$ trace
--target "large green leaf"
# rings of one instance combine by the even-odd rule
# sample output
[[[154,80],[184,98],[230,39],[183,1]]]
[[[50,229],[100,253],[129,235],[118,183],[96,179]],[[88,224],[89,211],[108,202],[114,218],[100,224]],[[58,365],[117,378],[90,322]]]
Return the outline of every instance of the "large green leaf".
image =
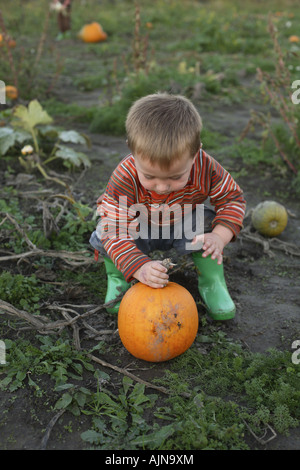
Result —
[[[61,141],[67,143],[82,144],[86,144],[90,147],[90,141],[88,137],[84,134],[78,132],[74,130],[71,130],[67,131],[62,131],[59,133],[59,137]]]
[[[48,114],[42,107],[37,100],[32,100],[29,104],[27,109],[24,105],[18,105],[15,109],[13,114],[16,119],[12,123],[14,126],[21,127],[27,131],[32,132],[36,125],[44,125],[52,123],[52,118]]]
[[[27,140],[31,139],[31,135],[25,131],[21,129],[17,131],[16,131],[9,127],[4,127],[0,128],[0,155],[5,155],[9,149],[15,145],[17,143],[22,143]]]
[[[13,129],[5,127],[1,128],[0,129],[0,153],[1,155],[5,155],[9,148],[10,148],[15,145],[16,138],[15,140],[15,135]]]
[[[84,153],[78,152],[72,149],[65,146],[59,145],[55,155],[56,156],[68,161],[73,165],[77,166],[78,168],[82,164],[86,167],[90,167],[91,163],[89,159]]]

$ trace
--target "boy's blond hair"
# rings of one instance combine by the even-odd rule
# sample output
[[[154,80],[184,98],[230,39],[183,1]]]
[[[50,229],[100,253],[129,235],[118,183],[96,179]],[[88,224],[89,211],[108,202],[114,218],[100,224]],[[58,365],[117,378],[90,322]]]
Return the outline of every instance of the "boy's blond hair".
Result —
[[[126,121],[126,126],[128,145],[133,155],[157,164],[162,168],[168,168],[174,160],[181,158],[188,151],[192,159],[201,147],[200,134],[202,127],[202,121],[200,116],[194,105],[185,97],[180,95],[171,95],[167,93],[157,93],[149,95],[137,100],[129,110]]]

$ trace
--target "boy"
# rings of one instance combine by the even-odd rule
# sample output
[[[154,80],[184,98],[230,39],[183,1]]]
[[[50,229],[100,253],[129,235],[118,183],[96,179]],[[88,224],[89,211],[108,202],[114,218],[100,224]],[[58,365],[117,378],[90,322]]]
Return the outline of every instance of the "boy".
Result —
[[[202,127],[201,118],[193,104],[186,97],[165,93],[156,93],[137,100],[130,109],[126,120],[127,142],[131,153],[123,159],[114,171],[110,179],[100,205],[100,223],[89,241],[96,251],[103,255],[108,279],[106,302],[115,299],[119,292],[128,289],[130,281],[135,279],[154,288],[163,288],[168,282],[167,270],[160,261],[150,260],[149,253],[155,249],[164,250],[175,248],[179,254],[191,253],[198,272],[198,288],[210,317],[216,320],[232,319],[235,315],[235,306],[229,294],[224,277],[222,258],[223,249],[230,242],[235,240],[242,226],[245,210],[245,202],[242,191],[227,171],[201,148],[200,134]],[[204,207],[204,229],[199,228],[197,210],[208,197],[216,211]],[[182,233],[183,222],[179,211],[188,208],[188,215],[182,214],[193,225],[190,234]],[[117,313],[119,304],[107,310],[111,313]],[[152,220],[152,215],[162,210],[159,219]],[[169,235],[163,236],[164,228],[170,229]]]

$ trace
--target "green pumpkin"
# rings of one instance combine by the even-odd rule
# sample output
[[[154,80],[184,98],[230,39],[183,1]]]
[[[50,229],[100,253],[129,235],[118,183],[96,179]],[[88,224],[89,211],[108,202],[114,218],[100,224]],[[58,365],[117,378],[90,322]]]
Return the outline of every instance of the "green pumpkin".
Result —
[[[252,224],[255,229],[261,234],[268,237],[274,237],[279,235],[285,228],[287,224],[288,220],[288,215],[286,210],[284,206],[274,201],[265,201],[258,204],[254,209],[252,213]]]

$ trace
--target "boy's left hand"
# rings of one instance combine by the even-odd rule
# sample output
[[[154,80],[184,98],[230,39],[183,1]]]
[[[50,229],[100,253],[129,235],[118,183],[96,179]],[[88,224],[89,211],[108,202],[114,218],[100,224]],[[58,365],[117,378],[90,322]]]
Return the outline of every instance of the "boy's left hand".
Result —
[[[202,247],[203,251],[202,256],[206,258],[210,254],[212,259],[217,259],[218,264],[221,264],[223,260],[223,251],[225,244],[221,237],[215,233],[211,232],[200,235],[196,236],[191,243],[195,244],[199,242],[204,242]]]
[[[232,240],[234,234],[230,229],[226,227],[219,224],[214,227],[213,231],[208,233],[202,234],[197,236],[193,238],[192,244],[195,244],[200,241],[204,243],[202,247],[203,251],[202,257],[206,257],[210,254],[212,259],[217,259],[218,264],[221,264],[223,259],[223,250],[226,245]]]

